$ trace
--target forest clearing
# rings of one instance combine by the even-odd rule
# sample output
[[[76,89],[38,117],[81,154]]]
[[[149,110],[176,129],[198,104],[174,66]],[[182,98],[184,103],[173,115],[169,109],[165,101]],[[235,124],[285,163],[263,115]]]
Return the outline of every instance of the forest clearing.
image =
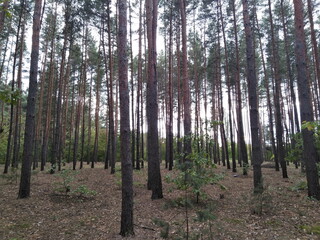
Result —
[[[208,185],[204,187],[207,196],[196,203],[193,193],[189,193],[192,202],[188,209],[190,239],[204,239],[225,240],[229,239],[268,240],[276,239],[283,240],[315,240],[320,238],[320,226],[319,203],[307,197],[305,177],[291,165],[288,169],[291,177],[283,180],[280,173],[275,173],[274,168],[262,168],[264,178],[265,190],[261,198],[255,198],[252,192],[252,173],[250,169],[247,177],[218,166],[214,171],[218,174],[223,174],[223,178],[218,182],[227,188],[223,189],[218,185]],[[103,164],[98,164],[95,169],[85,168],[77,171],[76,179],[71,185],[86,185],[90,190],[97,191],[94,196],[81,196],[77,194],[57,194],[55,183],[63,181],[61,177],[44,172],[37,172],[32,175],[32,189],[31,197],[27,199],[16,199],[18,184],[14,178],[0,177],[0,184],[0,240],[22,240],[45,239],[49,240],[76,239],[104,240],[123,239],[119,234],[121,199],[120,174],[118,166],[115,175],[111,175],[103,169]],[[185,239],[186,223],[186,213],[183,205],[185,193],[171,183],[163,182],[164,199],[150,200],[150,192],[146,187],[146,168],[139,171],[134,171],[134,214],[135,236],[126,238],[139,240],[166,239]],[[202,221],[198,220],[199,212],[209,211],[211,217]],[[162,172],[164,177],[169,174],[175,174],[163,168]]]

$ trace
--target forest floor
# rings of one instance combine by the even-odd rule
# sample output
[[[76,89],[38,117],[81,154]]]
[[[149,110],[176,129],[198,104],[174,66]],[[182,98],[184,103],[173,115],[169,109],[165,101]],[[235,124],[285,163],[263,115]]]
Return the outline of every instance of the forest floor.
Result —
[[[135,237],[125,238],[138,240],[147,239],[186,239],[186,224],[188,219],[189,230],[189,239],[208,239],[221,240],[228,239],[243,240],[247,239],[268,240],[276,239],[285,240],[320,239],[320,203],[308,198],[304,185],[305,179],[298,170],[288,167],[289,179],[283,179],[280,173],[271,168],[263,168],[265,191],[259,198],[252,194],[252,169],[247,176],[242,176],[240,172],[235,174],[219,165],[215,172],[223,175],[223,179],[218,184],[205,186],[207,198],[201,198],[198,204],[194,202],[188,206],[188,218],[186,216],[186,208],[184,202],[185,192],[177,189],[175,185],[164,180],[168,174],[175,175],[177,170],[170,173],[167,169],[162,169],[164,198],[160,200],[151,200],[151,192],[146,189],[147,170],[134,171],[134,227]],[[114,175],[110,175],[109,171],[104,170],[102,164],[97,164],[95,169],[86,168],[78,170],[76,176],[69,172],[63,179],[70,184],[69,193],[63,195],[59,190],[63,177],[58,174],[52,175],[47,172],[36,172],[32,173],[31,197],[27,199],[17,199],[19,176],[13,173],[2,176],[3,166],[0,166],[0,240],[16,240],[43,239],[48,240],[81,239],[96,240],[122,239],[120,235],[121,177],[119,170]],[[95,196],[80,195],[84,193],[91,194],[90,189],[96,192]],[[194,199],[190,192],[188,198]],[[78,194],[72,191],[79,189]]]

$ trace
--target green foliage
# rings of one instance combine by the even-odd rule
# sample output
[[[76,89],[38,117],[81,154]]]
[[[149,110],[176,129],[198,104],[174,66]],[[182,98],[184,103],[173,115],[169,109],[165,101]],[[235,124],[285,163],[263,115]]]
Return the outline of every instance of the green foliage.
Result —
[[[98,193],[96,191],[92,190],[91,190],[85,185],[81,185],[79,186],[74,190],[71,192],[81,196],[85,195],[86,196],[94,196]]]
[[[272,196],[266,187],[265,190],[263,192],[254,194],[251,195],[251,198],[249,202],[251,211],[252,214],[260,216],[264,214],[265,213],[269,213],[272,209],[273,204],[272,203]]]
[[[20,175],[19,174],[19,169],[17,168],[10,168],[10,172],[9,173],[0,175],[2,179],[3,178],[8,184],[13,184],[13,183],[17,184],[18,183],[18,179]]]
[[[314,225],[310,226],[306,225],[302,225],[301,227],[300,225],[300,229],[301,229],[305,232],[309,234],[316,235],[320,235],[320,225]]]
[[[63,180],[55,183],[56,187],[55,190],[62,193],[68,194],[71,190],[71,186],[74,182],[75,181],[75,177],[78,173],[77,172],[70,169],[66,169],[68,170],[63,170],[58,173],[57,176]]]
[[[0,90],[0,101],[1,101],[7,104],[11,104],[16,105],[18,102],[22,97],[22,91],[18,90],[12,91],[7,87],[3,87],[3,85]]]
[[[165,178],[168,182],[172,182],[176,185],[178,189],[190,191],[197,196],[197,203],[200,196],[205,196],[205,192],[202,189],[204,185],[211,184],[216,184],[223,176],[215,174],[213,170],[216,166],[209,160],[205,153],[200,153],[194,152],[189,155],[188,159],[192,161],[187,161],[178,165],[178,169],[181,170],[177,176],[173,178],[169,175]]]
[[[157,218],[156,218],[154,219],[153,220],[154,224],[155,224],[160,227],[161,227],[160,237],[164,239],[168,239],[169,237],[169,231],[170,227],[168,222],[162,220]]]
[[[301,181],[297,183],[293,186],[289,188],[291,191],[297,191],[306,190],[308,188],[307,183],[306,181]]]
[[[297,133],[292,136],[292,141],[294,141],[294,147],[289,150],[288,153],[285,159],[287,160],[285,161],[289,161],[295,163],[296,163],[301,161],[303,156],[303,144],[302,137],[301,133]]]
[[[55,191],[66,194],[66,195],[70,193],[79,196],[92,196],[96,195],[96,191],[91,190],[85,185],[76,186],[75,183],[75,177],[79,173],[75,171],[70,169],[66,169],[59,172],[57,175],[61,180],[62,181],[55,182]]]

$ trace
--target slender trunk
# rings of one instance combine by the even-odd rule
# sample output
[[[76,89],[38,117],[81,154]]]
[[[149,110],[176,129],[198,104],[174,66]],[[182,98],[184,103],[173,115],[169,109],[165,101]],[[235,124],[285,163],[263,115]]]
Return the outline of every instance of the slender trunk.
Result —
[[[236,73],[235,73],[237,100],[237,115],[238,127],[239,143],[240,153],[239,158],[240,166],[241,166],[243,162],[243,175],[247,175],[248,159],[248,157],[246,145],[244,137],[243,121],[242,112],[242,97],[241,90],[240,69],[240,65],[239,48],[238,33],[237,26],[237,22],[235,6],[235,0],[232,0],[233,23],[234,33],[235,33],[236,61]]]
[[[190,96],[189,79],[188,75],[187,42],[187,29],[186,6],[186,1],[184,0],[180,0],[181,27],[182,29],[182,77],[183,93],[184,115],[184,161],[186,162],[190,161],[190,155],[192,152],[192,148],[191,141],[192,143],[191,134],[191,101]]]
[[[250,111],[250,125],[251,129],[252,151],[252,160],[253,168],[254,192],[259,193],[263,191],[261,165],[263,161],[261,148],[260,143],[259,130],[259,111],[258,106],[257,85],[257,81],[255,63],[254,47],[253,38],[254,38],[253,33],[251,26],[247,0],[242,0],[243,10],[243,17],[245,32],[246,44],[247,72],[248,88]]]
[[[259,39],[259,43],[261,56],[263,69],[264,75],[264,79],[267,97],[267,101],[268,117],[270,133],[270,137],[272,148],[272,152],[274,156],[275,166],[275,170],[278,171],[280,170],[278,156],[278,152],[276,148],[276,145],[274,135],[274,129],[273,112],[271,100],[270,88],[269,85],[269,76],[267,71],[266,66],[262,44],[258,21],[257,24],[257,28]],[[257,16],[256,19],[257,21]]]
[[[56,105],[56,114],[54,132],[51,161],[51,169],[52,173],[54,173],[56,168],[57,162],[58,162],[59,166],[59,170],[60,168],[60,163],[57,161],[58,156],[60,151],[61,151],[61,121],[62,99],[63,87],[64,83],[66,55],[68,39],[68,33],[67,29],[69,24],[67,15],[66,13],[65,19],[64,38],[63,42],[63,46],[61,54],[61,59],[59,76],[58,85],[58,95]],[[66,12],[69,12],[68,7],[70,6],[66,6],[67,8]]]
[[[100,85],[101,79],[100,56],[99,54],[99,59],[98,64],[99,64],[97,69],[96,88],[96,98],[95,117],[95,131],[94,148],[93,157],[91,163],[91,168],[94,168],[94,164],[98,161],[98,153],[99,135],[99,120],[100,102]]]
[[[172,170],[173,166],[173,93],[172,74],[172,33],[173,29],[172,18],[172,1],[169,2],[171,2],[170,6],[170,10],[169,29],[169,71],[169,120],[169,145],[169,149],[168,147],[169,152],[168,157],[169,155],[169,170]]]
[[[11,88],[11,92],[10,115],[10,119],[8,137],[6,155],[6,159],[5,164],[4,173],[7,173],[10,165],[11,154],[12,144],[11,145],[13,129],[14,115],[14,111],[13,94],[15,90],[15,74],[16,70],[15,65],[16,67],[17,56],[19,47],[19,43],[20,31],[22,26],[23,14],[24,16],[25,1],[23,0],[20,5],[21,9],[20,11],[16,37],[16,44],[14,53],[13,64],[12,77]]]
[[[131,4],[130,0],[129,1],[129,12],[130,10],[129,17],[129,29],[130,49],[130,69],[131,73],[130,75],[131,95],[131,146],[131,155],[133,168],[135,168],[135,162],[136,164],[135,156],[136,158],[135,151],[135,124],[134,97],[134,77],[133,58],[133,53],[132,28],[132,18],[131,13],[132,11]]]
[[[228,58],[227,42],[226,38],[224,22],[221,4],[221,0],[219,2],[220,16],[222,32],[223,36],[225,57],[225,69],[226,77],[225,75],[228,92],[227,90],[228,98],[228,111],[229,120],[230,140],[231,147],[232,163],[232,171],[234,172],[238,171],[236,169],[235,149],[235,144],[233,138],[233,133],[232,114],[231,94],[231,83],[228,62]],[[229,162],[229,159],[227,159],[227,162]]]
[[[177,153],[180,155],[182,151],[181,131],[181,71],[180,66],[181,66],[180,47],[180,26],[181,25],[177,24],[176,42],[176,46],[177,70],[177,89],[178,87],[177,94],[177,115],[178,113],[177,120]],[[179,159],[179,160],[181,164],[181,159]]]
[[[20,145],[20,137],[21,130],[20,126],[21,120],[21,99],[19,98],[16,103],[16,107],[14,123],[15,124],[14,128],[14,132],[13,151],[13,157],[12,166],[15,168],[19,167],[18,166],[19,159]],[[25,24],[23,21],[22,26],[22,30],[20,40],[19,59],[17,81],[17,87],[16,91],[18,91],[21,95],[22,93],[22,74],[23,54],[24,49],[25,29]]]
[[[122,197],[121,220],[121,227],[120,234],[123,236],[127,236],[134,235],[133,224],[133,173],[131,157],[130,142],[130,119],[129,100],[128,77],[127,43],[127,5],[126,1],[119,1],[119,21],[118,44],[119,73],[120,99],[120,107],[121,115],[120,122],[121,154],[122,189]]]
[[[281,91],[281,78],[279,70],[279,57],[278,50],[276,47],[276,42],[274,34],[274,28],[272,12],[271,6],[271,2],[272,1],[268,0],[269,10],[269,18],[271,30],[272,53],[272,59],[274,72],[275,86],[275,105],[276,115],[275,113],[276,119],[276,129],[277,149],[279,161],[282,169],[282,174],[283,178],[288,178],[286,165],[285,158],[285,151],[283,143],[283,127],[282,122],[281,107],[280,103]]]
[[[138,83],[137,94],[136,101],[137,99],[136,112],[137,117],[136,130],[136,169],[140,171],[140,160],[141,156],[140,155],[140,134],[141,136],[140,129],[140,116],[141,118],[140,109],[140,105],[142,86],[142,36],[142,0],[140,0],[139,7],[139,41],[138,45],[139,43],[138,49],[139,47],[138,54]]]

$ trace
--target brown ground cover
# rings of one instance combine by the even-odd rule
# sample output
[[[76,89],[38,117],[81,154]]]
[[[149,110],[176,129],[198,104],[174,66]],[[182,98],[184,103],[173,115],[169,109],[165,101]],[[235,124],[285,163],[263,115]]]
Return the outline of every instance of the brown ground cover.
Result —
[[[79,171],[72,182],[70,192],[66,195],[57,191],[61,177],[44,172],[35,172],[32,176],[32,195],[29,199],[17,200],[18,182],[12,173],[5,177],[0,176],[0,240],[17,240],[42,239],[47,240],[80,239],[96,240],[123,239],[119,236],[121,195],[120,171],[111,176],[99,163],[95,169],[86,168]],[[252,171],[249,171],[249,176],[243,176],[239,173],[235,174],[220,166],[214,171],[225,176],[219,183],[227,189],[217,185],[209,185],[205,187],[207,198],[201,198],[199,204],[193,203],[188,209],[189,239],[212,239],[216,240],[233,239],[249,240],[256,239],[303,240],[320,239],[320,217],[319,202],[313,200],[306,197],[306,190],[297,190],[299,184],[306,180],[298,170],[289,167],[289,179],[282,179],[280,172],[276,172],[271,168],[263,168],[264,182],[266,190],[260,197],[255,197],[251,194],[252,190]],[[163,181],[164,199],[151,201],[151,192],[146,189],[146,169],[134,172],[134,210],[135,236],[127,239],[161,239],[165,236],[169,239],[186,239],[186,208],[184,202],[185,192],[176,189],[175,185]],[[78,193],[71,193],[80,184],[97,193],[93,196],[82,196]],[[163,180],[169,173],[166,169],[162,169]],[[188,198],[192,201],[194,196],[189,193]],[[199,216],[204,216],[203,221],[199,221]],[[3,172],[3,165],[0,169]]]

